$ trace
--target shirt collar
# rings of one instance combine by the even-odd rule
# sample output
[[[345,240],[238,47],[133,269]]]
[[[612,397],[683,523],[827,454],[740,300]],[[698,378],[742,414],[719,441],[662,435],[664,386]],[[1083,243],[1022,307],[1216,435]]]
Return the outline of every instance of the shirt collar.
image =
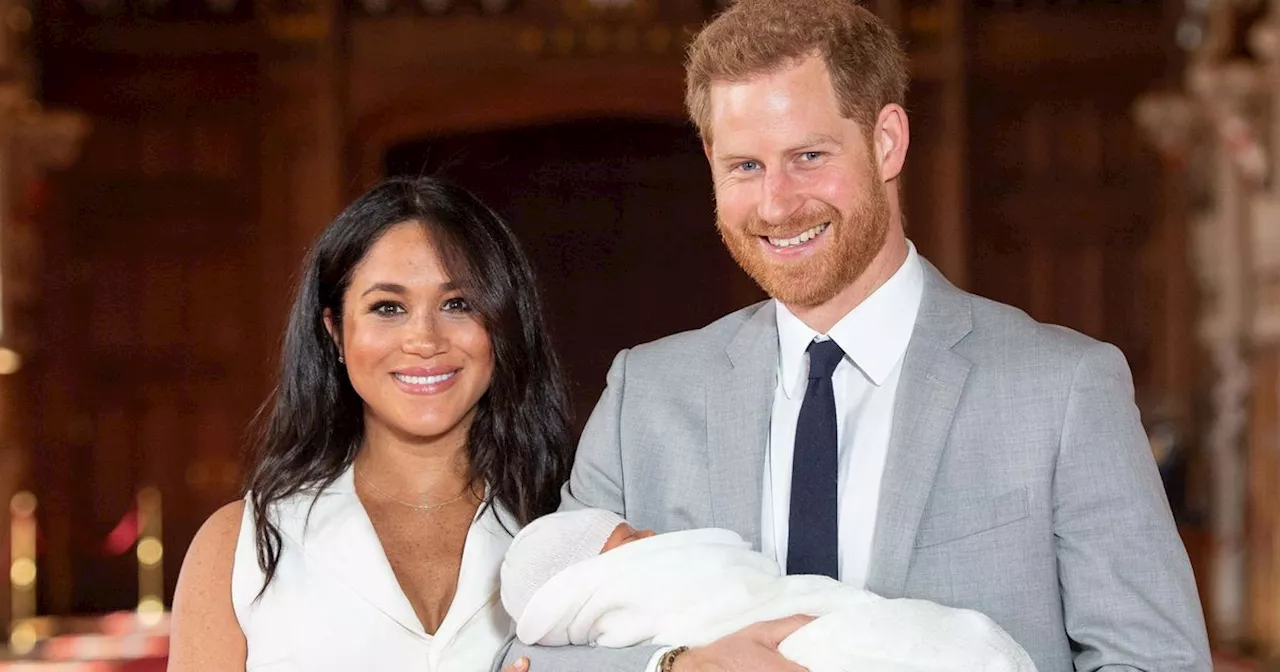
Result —
[[[836,323],[826,335],[820,334],[807,326],[784,305],[776,300],[776,318],[779,337],[779,378],[786,396],[791,399],[803,391],[807,374],[806,349],[812,341],[830,338],[836,341],[848,358],[875,386],[881,386],[904,355],[912,333],[922,297],[924,280],[923,265],[914,245],[909,242],[907,259],[886,282]]]

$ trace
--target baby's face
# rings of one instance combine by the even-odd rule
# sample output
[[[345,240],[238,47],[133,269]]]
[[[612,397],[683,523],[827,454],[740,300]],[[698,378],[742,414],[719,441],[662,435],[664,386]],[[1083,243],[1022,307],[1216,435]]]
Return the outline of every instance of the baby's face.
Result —
[[[606,541],[600,553],[604,553],[634,541],[655,536],[655,532],[651,530],[637,530],[629,524],[624,522],[617,526]]]

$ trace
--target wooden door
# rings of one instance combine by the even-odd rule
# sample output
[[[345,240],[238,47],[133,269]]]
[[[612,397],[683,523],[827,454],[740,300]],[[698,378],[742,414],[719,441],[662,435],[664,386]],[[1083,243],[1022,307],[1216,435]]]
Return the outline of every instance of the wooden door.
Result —
[[[700,327],[763,296],[724,250],[715,228],[710,174],[695,133],[686,124],[600,119],[463,135],[403,144],[387,154],[391,174],[444,174],[474,191],[507,219],[534,263],[543,291],[555,344],[568,370],[579,424],[583,423],[602,390],[609,363],[618,350],[677,332]]]
[[[1062,324],[1117,345],[1129,359],[1144,412],[1174,415],[1179,422],[1191,421],[1191,317],[1189,265],[1180,223],[1167,215],[1161,168],[1154,152],[1143,143],[1131,110],[1137,96],[1158,87],[1168,68],[1172,39],[1161,2],[1007,3],[981,2],[971,17],[970,45],[973,55],[969,93],[971,240],[971,286],[975,292],[1021,308],[1038,320]]]

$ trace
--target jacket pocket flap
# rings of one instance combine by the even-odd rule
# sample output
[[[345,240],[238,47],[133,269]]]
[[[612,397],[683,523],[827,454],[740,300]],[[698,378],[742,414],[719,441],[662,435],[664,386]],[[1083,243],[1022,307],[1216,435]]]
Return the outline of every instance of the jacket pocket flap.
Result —
[[[946,511],[923,520],[917,535],[916,548],[933,546],[970,536],[1019,521],[1029,515],[1028,490],[1024,487],[993,497],[966,504],[963,508]]]

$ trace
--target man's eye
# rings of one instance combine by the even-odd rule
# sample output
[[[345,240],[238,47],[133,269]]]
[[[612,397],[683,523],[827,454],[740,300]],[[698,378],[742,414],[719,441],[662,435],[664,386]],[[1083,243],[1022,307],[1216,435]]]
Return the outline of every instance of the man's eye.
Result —
[[[738,170],[746,172],[754,172],[760,168],[759,162],[753,161],[744,161],[738,165]]]
[[[810,151],[802,154],[802,158],[807,161],[811,161],[816,160],[822,156],[822,152],[816,151]]]

